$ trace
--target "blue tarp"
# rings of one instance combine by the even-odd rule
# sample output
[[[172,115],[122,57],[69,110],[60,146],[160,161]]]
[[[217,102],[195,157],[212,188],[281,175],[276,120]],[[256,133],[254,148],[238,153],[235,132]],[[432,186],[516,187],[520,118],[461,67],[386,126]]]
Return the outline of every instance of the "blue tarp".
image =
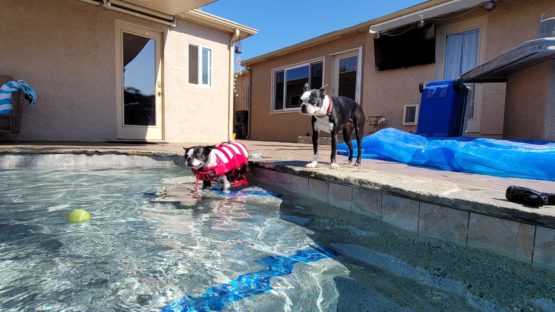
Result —
[[[428,138],[391,128],[387,128],[365,137],[362,144],[363,158],[369,158],[393,161],[416,166],[427,167],[443,170],[483,174],[497,176],[547,180],[555,181],[555,143],[547,141],[514,141],[479,138],[458,137],[454,138]],[[338,155],[349,155],[346,143],[338,144]],[[354,155],[356,155],[356,141],[353,141]]]

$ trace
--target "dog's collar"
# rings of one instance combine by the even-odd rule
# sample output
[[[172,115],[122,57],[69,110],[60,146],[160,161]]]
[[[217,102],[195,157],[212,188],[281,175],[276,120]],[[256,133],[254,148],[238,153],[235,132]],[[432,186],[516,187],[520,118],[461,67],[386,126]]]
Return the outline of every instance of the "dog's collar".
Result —
[[[330,116],[332,112],[333,106],[333,102],[331,97],[329,96],[327,96],[329,100],[329,104],[327,112],[327,115]]]

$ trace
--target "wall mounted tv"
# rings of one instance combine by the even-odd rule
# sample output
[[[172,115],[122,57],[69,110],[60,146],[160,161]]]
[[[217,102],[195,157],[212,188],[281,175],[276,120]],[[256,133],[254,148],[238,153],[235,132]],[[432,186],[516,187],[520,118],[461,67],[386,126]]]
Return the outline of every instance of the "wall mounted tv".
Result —
[[[420,28],[414,25],[410,26],[404,30],[402,29],[382,34],[378,38],[374,38],[374,42],[375,62],[376,68],[380,71],[399,68],[403,68],[426,64],[430,64],[435,62],[435,26],[431,24]]]

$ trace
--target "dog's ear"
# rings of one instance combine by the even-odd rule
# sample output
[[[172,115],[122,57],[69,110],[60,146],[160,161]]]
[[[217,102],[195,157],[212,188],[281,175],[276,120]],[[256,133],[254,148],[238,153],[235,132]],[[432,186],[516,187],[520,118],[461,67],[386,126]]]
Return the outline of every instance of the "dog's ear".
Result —
[[[310,90],[310,86],[309,86],[308,82],[304,84],[304,91],[309,91]]]
[[[213,145],[211,146],[203,146],[203,150],[202,154],[206,156],[208,156],[212,150],[213,149],[216,147]]]
[[[183,147],[185,155],[186,154],[187,154],[189,149],[191,148]]]

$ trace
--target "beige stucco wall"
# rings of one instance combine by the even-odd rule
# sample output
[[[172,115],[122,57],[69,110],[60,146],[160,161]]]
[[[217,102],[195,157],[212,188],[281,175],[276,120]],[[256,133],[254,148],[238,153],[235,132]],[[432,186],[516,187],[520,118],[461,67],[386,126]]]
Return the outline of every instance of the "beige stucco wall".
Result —
[[[420,103],[419,83],[433,80],[434,74],[434,65],[432,64],[382,71],[378,71],[375,66],[374,45],[373,38],[367,35],[367,45],[369,48],[365,51],[364,76],[363,84],[364,94],[363,100],[365,113],[370,116],[377,115],[382,115],[387,119],[386,127],[392,127],[411,132],[416,131],[416,126],[408,126],[402,125],[404,105],[412,105]]]
[[[0,72],[28,82],[37,92],[39,99],[38,104],[25,110],[20,140],[82,141],[117,140],[116,97],[116,48],[115,44],[116,20],[125,21],[155,29],[163,33],[163,90],[165,133],[165,140],[170,142],[201,141],[215,142],[227,139],[228,125],[228,81],[229,59],[228,46],[230,35],[180,20],[174,28],[121,13],[104,9],[76,0],[47,1],[41,0],[28,0],[24,1],[0,0],[0,18],[3,32],[0,38]],[[207,87],[188,84],[188,43],[203,45],[212,49],[213,62],[212,86]]]
[[[304,136],[311,131],[310,116],[300,115],[300,111],[276,112],[271,112],[272,99],[271,90],[272,77],[271,74],[272,69],[288,66],[319,58],[324,58],[324,84],[331,84],[330,79],[330,74],[333,64],[331,54],[361,47],[364,49],[366,33],[360,33],[355,35],[331,42],[324,45],[317,46],[295,53],[257,64],[251,68],[252,82],[251,88],[252,92],[251,109],[251,129],[250,138],[257,140],[286,141],[295,142],[298,136]]]
[[[165,113],[166,123],[166,140],[172,142],[218,142],[227,140],[228,134],[229,76],[229,54],[228,43],[231,37],[227,34],[215,31],[187,22],[180,22],[175,29],[171,29],[166,35],[165,58],[165,69],[164,76],[165,92],[164,101],[166,105]],[[212,86],[205,86],[188,83],[188,44],[200,45],[212,49]]]
[[[505,120],[506,124],[504,129],[505,137],[513,139],[544,139],[555,140],[555,61],[549,60],[517,72],[509,76],[507,84],[508,87],[505,116]],[[535,125],[531,128],[529,125]]]
[[[297,136],[310,132],[310,118],[294,113],[271,113],[271,69],[300,62],[363,45],[363,62],[361,102],[366,115],[384,115],[387,119],[387,127],[393,127],[409,131],[415,131],[417,126],[402,126],[403,105],[420,103],[419,83],[444,78],[440,76],[442,69],[438,63],[384,71],[376,71],[374,63],[373,37],[365,32],[351,37],[338,39],[331,42],[274,58],[251,66],[253,78],[252,93],[252,139],[258,139],[284,141],[296,141]],[[538,22],[542,13],[555,5],[552,0],[499,0],[495,9],[489,12],[481,8],[457,17],[445,18],[435,21],[437,30],[450,25],[473,19],[481,19],[485,21],[483,32],[485,43],[481,57],[482,62],[490,60],[500,53],[536,36]],[[480,117],[480,132],[471,135],[494,137],[501,137],[503,133],[503,114],[505,103],[505,93],[506,85],[502,84],[483,84],[479,85],[481,106]],[[330,68],[331,64],[326,57],[325,81],[329,82]],[[436,59],[444,56],[436,55]]]

